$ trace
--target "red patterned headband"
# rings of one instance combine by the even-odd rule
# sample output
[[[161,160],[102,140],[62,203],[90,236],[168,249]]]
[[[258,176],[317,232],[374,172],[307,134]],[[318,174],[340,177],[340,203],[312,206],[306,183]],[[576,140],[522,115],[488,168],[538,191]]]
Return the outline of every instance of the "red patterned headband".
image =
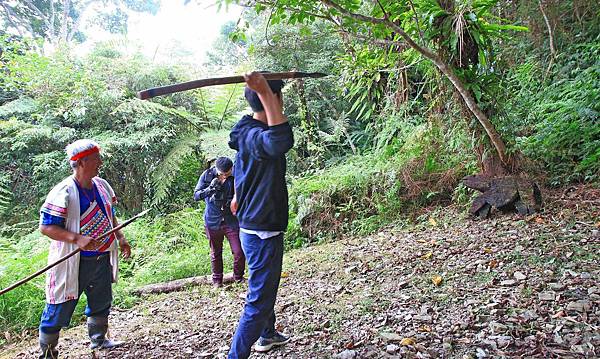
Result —
[[[70,159],[72,161],[76,161],[94,153],[99,153],[100,149],[99,147],[95,146],[87,150],[81,152],[77,154],[72,156]]]

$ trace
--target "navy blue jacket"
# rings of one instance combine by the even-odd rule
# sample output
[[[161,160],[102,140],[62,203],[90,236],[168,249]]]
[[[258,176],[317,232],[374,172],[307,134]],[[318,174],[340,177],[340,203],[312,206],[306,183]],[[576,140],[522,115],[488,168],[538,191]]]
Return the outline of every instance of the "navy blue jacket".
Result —
[[[236,197],[238,205],[237,215],[241,228],[252,230],[275,231],[286,231],[288,218],[288,193],[285,180],[286,164],[285,153],[292,148],[294,142],[292,130],[288,122],[271,127],[247,115],[234,126],[230,134],[229,146],[237,152],[234,168]]]
[[[209,188],[210,184],[217,175],[216,168],[212,167],[202,173],[194,190],[194,199],[197,201],[204,199],[206,204],[204,215],[205,225],[210,229],[219,229],[223,222],[227,225],[234,228],[238,228],[238,219],[232,214],[229,206],[234,194],[234,176],[229,176],[222,185],[219,191],[215,191]]]

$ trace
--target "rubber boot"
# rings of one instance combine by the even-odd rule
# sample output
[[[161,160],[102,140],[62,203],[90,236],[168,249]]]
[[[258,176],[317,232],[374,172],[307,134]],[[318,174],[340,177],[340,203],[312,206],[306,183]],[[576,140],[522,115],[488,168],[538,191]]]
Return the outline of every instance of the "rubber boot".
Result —
[[[90,349],[109,349],[114,348],[120,346],[125,343],[121,341],[114,341],[107,338],[108,326],[108,317],[88,317],[87,321],[88,331],[89,337],[91,342]]]
[[[41,352],[39,359],[58,359],[58,350],[56,349],[58,342],[60,332],[50,334],[39,331],[39,341]]]

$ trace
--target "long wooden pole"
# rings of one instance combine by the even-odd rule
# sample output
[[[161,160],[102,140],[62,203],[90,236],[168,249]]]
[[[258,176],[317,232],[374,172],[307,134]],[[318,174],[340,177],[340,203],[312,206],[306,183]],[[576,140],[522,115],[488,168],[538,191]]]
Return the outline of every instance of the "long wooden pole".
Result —
[[[246,82],[243,76],[232,76],[230,77],[210,78],[197,80],[144,90],[137,93],[137,97],[143,100],[162,95],[210,86],[238,83]],[[310,73],[304,72],[280,72],[276,73],[263,73],[263,76],[268,80],[274,80],[300,78],[320,78],[328,75],[322,73],[314,72]]]
[[[81,248],[77,248],[77,249],[66,255],[55,262],[50,264],[27,277],[22,279],[15,283],[4,289],[0,290],[0,296],[23,284],[45,272],[51,268],[59,264],[78,253],[81,251]],[[137,219],[141,217],[146,214],[149,210],[149,209],[142,212],[122,223],[118,226],[98,237],[94,240],[99,240],[104,238],[110,235],[123,228]]]

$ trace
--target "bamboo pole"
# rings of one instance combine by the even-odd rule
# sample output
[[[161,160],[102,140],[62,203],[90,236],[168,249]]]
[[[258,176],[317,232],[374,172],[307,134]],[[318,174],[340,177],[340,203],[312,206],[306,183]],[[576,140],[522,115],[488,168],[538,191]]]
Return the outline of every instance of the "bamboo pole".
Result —
[[[165,86],[153,88],[141,91],[137,93],[137,97],[143,100],[162,95],[210,86],[238,83],[246,82],[243,76],[229,76],[231,77],[210,78],[197,80]],[[274,80],[300,78],[320,78],[328,75],[322,73],[314,72],[310,73],[302,72],[279,72],[277,73],[262,73],[266,80]]]
[[[66,255],[55,262],[50,264],[25,278],[18,281],[8,287],[4,289],[0,290],[0,296],[25,283],[45,272],[51,268],[63,262],[81,251],[81,248],[77,248],[77,249]],[[104,238],[110,235],[123,228],[137,219],[141,217],[146,214],[150,210],[148,209],[138,214],[133,217],[122,223],[118,226],[98,237],[94,240],[99,240]]]

